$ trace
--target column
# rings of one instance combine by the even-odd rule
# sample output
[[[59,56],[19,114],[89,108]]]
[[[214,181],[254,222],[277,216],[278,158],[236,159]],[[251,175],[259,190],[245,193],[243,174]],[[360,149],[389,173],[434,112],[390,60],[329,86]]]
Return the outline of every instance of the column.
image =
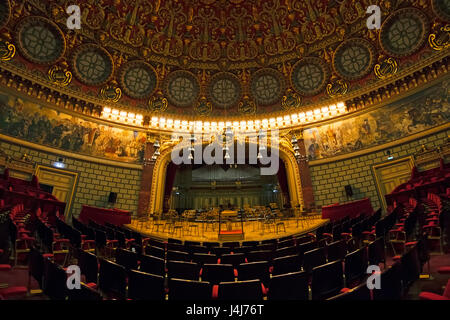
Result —
[[[302,192],[304,203],[304,208],[307,210],[314,209],[315,205],[311,176],[307,158],[306,149],[304,142],[303,135],[303,131],[300,131],[299,136],[297,139],[297,143],[299,148],[300,158],[299,156],[297,160],[298,164],[301,183]]]
[[[144,159],[143,163],[143,167],[141,179],[141,183],[139,195],[137,216],[139,217],[147,215],[150,203],[151,191],[154,166],[154,161],[150,161],[155,149],[152,142],[147,141],[145,145]]]

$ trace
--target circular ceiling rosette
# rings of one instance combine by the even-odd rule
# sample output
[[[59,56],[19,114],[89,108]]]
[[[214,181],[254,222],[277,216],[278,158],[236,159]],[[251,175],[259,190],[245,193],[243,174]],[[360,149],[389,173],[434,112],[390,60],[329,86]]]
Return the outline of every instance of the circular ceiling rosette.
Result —
[[[3,28],[8,22],[11,12],[11,8],[10,4],[8,0],[0,0],[0,28]]]
[[[450,0],[432,0],[432,7],[435,14],[441,19],[448,22],[450,21]]]
[[[141,61],[133,61],[128,63],[123,66],[120,73],[119,80],[121,86],[125,93],[132,98],[141,99],[145,99],[152,95],[157,87],[157,77],[155,69],[149,64],[145,62]]]
[[[390,15],[382,24],[380,34],[380,44],[383,50],[388,54],[394,57],[403,57],[415,53],[423,45],[427,38],[429,31],[429,22],[427,17],[421,10],[414,8],[403,8]]]
[[[194,106],[194,104],[198,98],[200,91],[200,87],[197,79],[195,75],[187,71],[183,70],[178,70],[169,74],[166,79],[164,85],[164,91],[167,98],[172,105],[179,107],[185,107]]]
[[[103,84],[111,78],[114,70],[113,60],[110,54],[103,48],[94,44],[86,44],[76,48],[72,60],[72,66],[74,73],[78,80],[88,85],[98,85]]]
[[[216,107],[221,108],[228,108],[233,106],[237,104],[240,100],[242,96],[242,90],[240,82],[238,78],[234,74],[226,72],[219,72],[212,77],[209,83],[208,89],[208,93],[210,100]]]
[[[268,68],[264,68],[257,71],[251,76],[250,83],[250,91],[253,98],[258,105],[271,105],[281,101],[282,96],[286,86],[284,77],[281,73],[273,69]]]
[[[328,80],[330,74],[329,69],[323,60],[319,58],[313,57],[307,57],[297,62],[293,67],[290,78],[292,87],[300,94],[305,96],[309,96],[314,95],[318,93],[323,90]]]
[[[333,68],[340,77],[349,80],[355,80],[363,77],[370,73],[375,61],[374,52],[374,48],[369,41],[359,38],[349,39],[338,46],[333,56]]]
[[[29,16],[18,23],[16,27],[16,34],[18,46],[21,53],[26,59],[34,63],[48,65],[55,63],[64,55],[66,46],[65,38],[62,32],[56,24],[45,18],[36,16]]]

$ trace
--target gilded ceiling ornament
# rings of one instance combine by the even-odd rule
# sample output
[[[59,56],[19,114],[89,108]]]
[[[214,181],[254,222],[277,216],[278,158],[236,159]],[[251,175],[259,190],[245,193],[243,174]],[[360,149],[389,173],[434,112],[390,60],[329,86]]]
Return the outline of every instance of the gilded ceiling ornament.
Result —
[[[220,108],[229,108],[236,105],[242,96],[242,91],[241,84],[238,77],[231,73],[225,72],[220,72],[211,77],[211,78],[207,85],[207,89],[206,89],[208,97],[214,105]]]
[[[431,48],[438,51],[449,48],[450,46],[450,25],[446,25],[441,27],[440,28],[436,26],[437,31],[429,35],[428,41]]]
[[[123,65],[120,71],[119,78],[119,82],[125,93],[129,96],[136,99],[144,99],[150,96],[158,86],[158,81],[156,72],[154,68],[149,64],[143,61],[132,61]]]
[[[118,86],[117,82],[114,80],[108,84],[103,86],[100,90],[100,97],[104,99],[109,102],[118,102],[122,96],[122,91]]]
[[[65,86],[69,85],[72,79],[72,73],[68,70],[68,66],[66,62],[64,62],[59,65],[55,65],[51,67],[48,71],[48,77],[51,82],[57,85],[61,86]]]
[[[4,27],[8,22],[11,12],[11,6],[8,0],[0,0],[0,29]]]
[[[333,68],[336,73],[343,78],[349,80],[355,80],[363,77],[370,73],[375,61],[374,57],[375,49],[369,41],[361,38],[352,38],[354,39],[349,39],[339,45],[336,49],[333,56]]]
[[[285,78],[280,72],[270,68],[259,69],[259,70],[252,74],[249,87],[252,98],[260,105],[271,105],[276,103],[280,101],[282,94],[285,89]]]
[[[168,101],[167,100],[163,95],[161,91],[158,91],[156,95],[155,95],[150,99],[148,103],[149,109],[153,112],[157,113],[161,113],[167,110],[168,105]]]
[[[11,40],[11,35],[8,33],[6,33],[4,38],[7,38],[5,39],[0,39],[0,61],[8,61],[12,59],[15,55],[16,51],[16,49],[14,45],[7,40]]]
[[[281,105],[283,110],[288,111],[293,110],[297,108],[301,105],[301,97],[295,92],[291,89],[286,90],[286,94],[282,97],[282,101]]]
[[[429,31],[429,22],[425,13],[418,9],[412,7],[408,7],[397,10],[384,20],[380,32],[380,45],[384,52],[394,57],[403,57],[414,53],[423,45],[427,38]]]
[[[64,55],[66,47],[66,43],[64,35],[58,26],[54,23],[46,18],[35,16],[29,16],[19,22],[16,28],[16,36],[18,48],[23,56],[28,60],[34,63],[48,65],[54,64],[56,62]]]
[[[251,115],[256,114],[256,110],[257,110],[255,102],[248,96],[246,94],[241,101],[239,103],[238,107],[238,111],[240,114],[247,115]]]
[[[150,43],[151,48],[154,52],[165,56],[178,57],[183,54],[183,45],[182,36],[184,36],[186,31],[184,27],[187,20],[187,16],[183,10],[183,4],[181,1],[177,2],[173,1],[166,1],[163,7],[160,7],[152,23],[155,26],[156,32],[152,37]]]
[[[200,93],[200,86],[199,82],[197,78],[193,73],[183,70],[176,70],[178,71],[171,72],[166,78],[164,82],[164,93],[170,103],[175,106],[180,107],[192,107],[197,99]]]
[[[204,96],[200,98],[196,105],[195,109],[198,115],[202,116],[206,116],[211,114],[212,110],[212,103],[206,100],[208,99]]]
[[[450,22],[450,8],[449,3],[448,1],[436,0],[432,0],[431,2],[434,13],[442,20],[448,22]]]
[[[380,63],[376,64],[374,67],[374,72],[376,76],[380,79],[385,79],[395,74],[398,70],[398,64],[395,59],[391,58],[392,57],[386,58],[380,57],[379,59]]]
[[[71,61],[72,69],[78,80],[88,85],[100,85],[106,83],[112,76],[114,72],[114,66],[112,56],[103,48],[94,44],[89,43],[77,47],[74,52]]]
[[[310,96],[318,93],[322,91],[326,85],[329,77],[330,72],[328,67],[324,60],[316,57],[307,57],[300,60],[292,67],[290,79],[291,81],[291,87],[295,89],[299,94],[306,96]]]
[[[82,15],[81,16],[82,24],[86,25],[93,30],[97,30],[101,28],[106,16],[105,10],[106,6],[101,4],[98,0],[88,0],[80,3],[80,7]]]
[[[337,78],[338,77],[332,77],[331,82],[327,84],[327,94],[332,98],[339,97],[345,95],[348,91],[348,84],[345,80]]]
[[[220,24],[220,20],[216,17],[214,9],[211,7],[200,7],[197,14],[192,21],[194,33],[199,35],[199,37],[195,39],[190,43],[188,51],[191,58],[202,61],[217,61],[221,55],[221,49],[218,41],[218,31]]]

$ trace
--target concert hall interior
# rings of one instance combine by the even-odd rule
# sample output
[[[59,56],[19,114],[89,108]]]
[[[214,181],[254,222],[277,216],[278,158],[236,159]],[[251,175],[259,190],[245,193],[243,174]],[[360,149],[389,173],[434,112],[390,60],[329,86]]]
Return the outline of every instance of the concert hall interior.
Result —
[[[92,1],[58,0],[0,0],[0,300],[135,300],[202,301],[245,300],[258,301],[291,300],[450,300],[450,108],[449,99],[450,1],[431,0],[102,0]]]

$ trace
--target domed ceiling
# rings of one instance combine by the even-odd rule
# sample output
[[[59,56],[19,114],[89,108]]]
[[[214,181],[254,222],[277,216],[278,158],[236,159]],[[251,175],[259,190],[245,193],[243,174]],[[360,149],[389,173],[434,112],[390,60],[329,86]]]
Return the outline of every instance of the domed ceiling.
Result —
[[[66,8],[74,2],[69,0],[32,1],[0,0],[0,24],[3,40],[13,43],[19,49],[15,58],[5,62],[36,81],[60,85],[60,92],[93,103],[142,113],[193,118],[240,117],[280,114],[313,106],[346,100],[362,94],[365,88],[373,88],[386,83],[386,79],[401,73],[420,61],[435,61],[433,56],[442,56],[449,46],[434,47],[430,44],[429,35],[441,36],[447,34],[450,17],[450,0],[424,0],[231,0],[89,0],[81,2],[81,30],[68,30]],[[375,4],[379,5],[382,13],[382,25],[380,30],[368,30],[366,7]]]

